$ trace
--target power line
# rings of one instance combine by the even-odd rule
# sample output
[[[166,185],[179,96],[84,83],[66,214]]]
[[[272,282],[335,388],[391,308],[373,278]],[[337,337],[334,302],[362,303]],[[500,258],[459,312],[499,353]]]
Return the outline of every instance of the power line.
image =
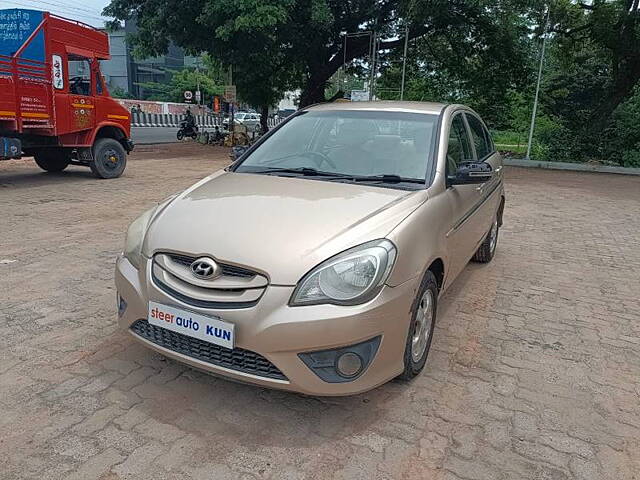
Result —
[[[89,9],[82,7],[76,5],[78,4],[73,4],[73,5],[61,3],[53,1],[39,0],[21,0],[26,1],[32,3],[36,3],[36,4],[40,3],[58,7],[59,8],[63,8],[69,10],[76,10],[86,12],[93,15],[96,14],[100,15],[100,13],[93,9]]]
[[[106,21],[108,17],[99,17],[94,15],[83,13],[73,9],[73,7],[67,7],[63,8],[54,5],[55,10],[62,12],[66,15],[75,15],[84,18],[88,18],[102,22]],[[5,0],[6,2],[22,8],[29,9],[33,9],[35,5],[26,5],[13,0]],[[47,2],[41,2],[44,3],[49,3]]]

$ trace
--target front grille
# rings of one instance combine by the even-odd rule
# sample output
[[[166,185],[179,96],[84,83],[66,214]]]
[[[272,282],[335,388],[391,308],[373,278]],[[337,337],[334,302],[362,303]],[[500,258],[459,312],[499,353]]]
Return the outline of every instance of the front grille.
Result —
[[[144,319],[139,319],[130,328],[135,334],[164,348],[218,366],[263,377],[281,380],[287,380],[287,378],[278,368],[265,358],[254,352],[238,348],[232,350],[153,325]]]
[[[163,282],[152,272],[152,278],[155,285],[166,294],[173,297],[182,302],[189,305],[200,308],[215,309],[240,309],[254,307],[258,302],[259,298],[254,301],[236,302],[227,302],[202,300],[190,297],[176,290]]]
[[[233,265],[218,263],[221,268],[222,275],[226,276],[246,278],[250,278],[255,277],[256,273],[250,270],[240,267]],[[176,254],[167,254],[173,261],[182,265],[189,267],[197,258],[184,255]]]

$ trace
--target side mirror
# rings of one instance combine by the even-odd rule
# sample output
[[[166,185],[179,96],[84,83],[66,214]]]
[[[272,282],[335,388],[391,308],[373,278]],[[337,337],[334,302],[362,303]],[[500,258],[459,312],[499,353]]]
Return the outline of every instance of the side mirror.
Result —
[[[487,182],[492,178],[494,173],[491,165],[485,162],[470,162],[459,165],[454,175],[447,176],[447,181],[448,185],[480,184]]]
[[[232,147],[231,157],[233,161],[235,161],[243,155],[249,148],[249,146],[236,146]]]

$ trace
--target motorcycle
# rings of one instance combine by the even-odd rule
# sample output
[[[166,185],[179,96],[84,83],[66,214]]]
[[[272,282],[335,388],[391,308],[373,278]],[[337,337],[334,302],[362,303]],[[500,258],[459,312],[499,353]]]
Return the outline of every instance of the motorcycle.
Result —
[[[198,134],[198,126],[191,124],[184,120],[180,122],[180,127],[177,133],[177,140],[181,140],[186,137],[190,137],[195,140]]]

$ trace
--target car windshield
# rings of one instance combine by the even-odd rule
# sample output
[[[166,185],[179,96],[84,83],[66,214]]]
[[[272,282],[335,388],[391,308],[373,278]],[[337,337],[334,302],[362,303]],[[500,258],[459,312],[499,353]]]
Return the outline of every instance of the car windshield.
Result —
[[[240,172],[313,176],[317,172],[319,179],[344,181],[352,177],[354,181],[366,181],[367,177],[380,183],[390,179],[395,184],[405,182],[424,185],[427,172],[433,160],[435,135],[438,116],[433,114],[365,110],[361,111],[344,110],[322,111],[310,110],[297,115],[276,131],[246,157],[234,170]]]
[[[243,120],[245,116],[245,114],[243,113],[237,113],[235,117],[238,120]]]

